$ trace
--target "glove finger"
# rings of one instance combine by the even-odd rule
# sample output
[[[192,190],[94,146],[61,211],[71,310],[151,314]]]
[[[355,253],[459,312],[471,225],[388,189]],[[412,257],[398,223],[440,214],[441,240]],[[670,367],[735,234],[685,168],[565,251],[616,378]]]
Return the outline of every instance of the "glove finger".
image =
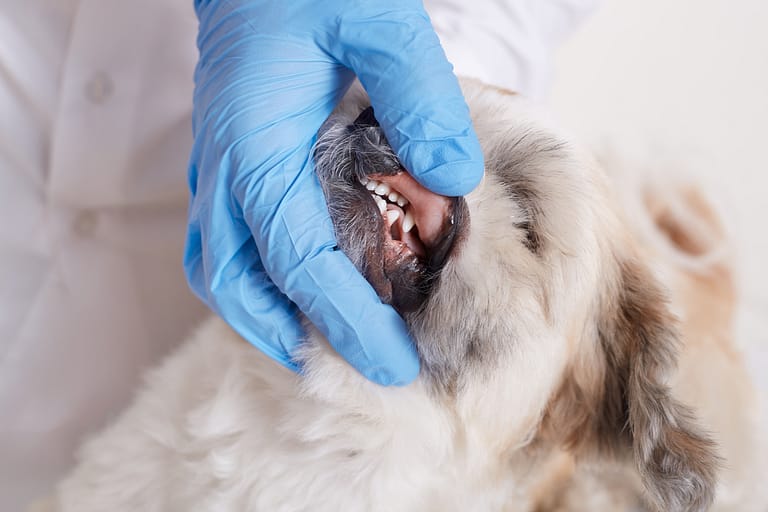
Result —
[[[266,274],[255,244],[247,227],[241,220],[239,225],[234,221],[224,226],[218,220],[215,238],[209,231],[210,219],[201,219],[195,214],[189,224],[184,255],[184,269],[191,289],[238,333],[273,359],[295,371],[299,369],[292,357],[296,348],[305,335],[299,321],[297,308],[275,285]],[[204,235],[209,242],[203,245]],[[193,201],[192,212],[197,210]]]
[[[331,53],[355,72],[369,95],[377,117],[390,143],[409,172],[424,186],[437,193],[450,196],[464,195],[476,187],[483,175],[483,156],[463,95],[430,21],[420,2],[400,0],[394,5],[387,3],[370,3],[342,15],[337,27],[338,32],[329,43]]]

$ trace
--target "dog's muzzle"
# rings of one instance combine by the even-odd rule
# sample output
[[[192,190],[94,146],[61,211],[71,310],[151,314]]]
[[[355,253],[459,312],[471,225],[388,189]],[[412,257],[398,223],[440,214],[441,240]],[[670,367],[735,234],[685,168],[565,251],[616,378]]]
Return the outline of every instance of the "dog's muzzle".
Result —
[[[468,224],[468,211],[463,198],[441,196],[430,191],[418,183],[401,165],[385,138],[370,106],[360,114],[355,121],[339,130],[327,130],[321,134],[317,153],[318,173],[326,195],[340,248],[348,254],[361,254],[361,258],[351,258],[382,299],[402,313],[416,310],[426,298]],[[365,247],[352,246],[363,243]]]

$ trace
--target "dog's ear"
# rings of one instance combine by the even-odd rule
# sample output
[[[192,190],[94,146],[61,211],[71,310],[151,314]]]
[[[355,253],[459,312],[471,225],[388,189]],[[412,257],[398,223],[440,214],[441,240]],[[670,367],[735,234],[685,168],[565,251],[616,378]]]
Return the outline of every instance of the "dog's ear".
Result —
[[[672,397],[665,379],[675,368],[679,340],[673,315],[669,312],[666,300],[650,271],[638,261],[626,260],[618,266],[618,276],[599,309],[591,343],[576,358],[547,414],[548,430],[559,438],[577,457],[610,456],[622,459],[632,458],[641,477],[648,501],[660,511],[681,512],[706,510],[713,498],[718,462],[713,442],[699,430],[690,411]]]

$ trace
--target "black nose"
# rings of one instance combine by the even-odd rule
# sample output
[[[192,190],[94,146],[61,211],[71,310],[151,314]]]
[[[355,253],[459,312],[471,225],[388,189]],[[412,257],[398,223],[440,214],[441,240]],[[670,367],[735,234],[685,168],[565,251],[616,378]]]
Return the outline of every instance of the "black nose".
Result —
[[[353,124],[358,126],[367,127],[367,126],[374,127],[378,127],[379,124],[374,115],[374,110],[372,105],[361,112],[355,120]]]

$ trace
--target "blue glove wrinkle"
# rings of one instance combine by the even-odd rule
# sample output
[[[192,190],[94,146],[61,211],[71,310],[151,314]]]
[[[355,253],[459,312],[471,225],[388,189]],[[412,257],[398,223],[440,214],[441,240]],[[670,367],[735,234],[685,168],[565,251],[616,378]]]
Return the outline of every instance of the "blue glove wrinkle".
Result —
[[[296,306],[277,292],[265,273],[249,231],[231,193],[232,187],[228,182],[232,173],[229,167],[231,147],[220,160],[218,171],[213,173],[215,180],[202,180],[190,206],[190,226],[185,254],[185,268],[191,288],[215,311],[220,314],[242,335],[284,365],[296,370],[296,364],[289,358],[298,342],[305,334],[296,321]],[[213,146],[206,145],[203,149],[196,147],[192,154],[205,164],[210,158],[217,159],[218,153]],[[206,226],[216,226],[215,230],[207,231]],[[259,318],[259,323],[252,322],[252,318]],[[194,172],[197,166],[190,166]]]
[[[201,224],[194,222],[189,232],[185,254],[185,268],[192,290],[218,313],[225,317],[238,332],[274,359],[295,371],[297,367],[290,357],[304,333],[296,321],[296,306],[276,291],[275,287],[265,273],[254,243],[250,237],[247,228],[239,230],[232,229],[220,230],[217,237],[196,228]],[[200,218],[223,218],[218,210],[225,207],[226,201],[217,201],[215,195],[212,202],[195,202],[195,208]],[[208,243],[204,245],[200,241],[207,236]],[[259,318],[259,323],[248,321],[253,318]],[[201,225],[212,225],[210,221]]]

